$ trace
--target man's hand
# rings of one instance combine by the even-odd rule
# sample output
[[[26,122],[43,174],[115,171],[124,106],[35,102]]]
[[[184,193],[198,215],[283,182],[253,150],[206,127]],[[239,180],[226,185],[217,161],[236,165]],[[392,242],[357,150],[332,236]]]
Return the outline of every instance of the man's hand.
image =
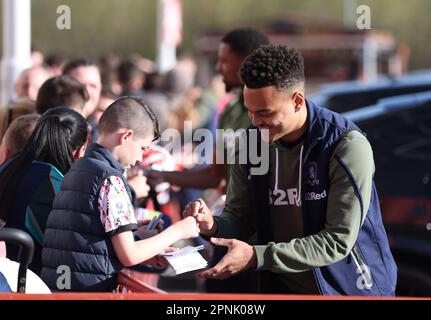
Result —
[[[222,280],[233,276],[249,268],[256,267],[257,263],[256,253],[253,247],[242,241],[234,239],[211,238],[211,243],[218,246],[224,246],[228,247],[228,252],[220,261],[217,265],[212,268],[198,274],[199,277],[205,278],[218,279]]]
[[[156,186],[166,181],[164,176],[164,172],[161,171],[151,170],[147,172],[147,176],[149,185],[154,189]]]
[[[201,234],[208,236],[215,234],[217,227],[217,225],[214,220],[212,214],[210,210],[202,199],[198,199],[189,203],[186,207],[183,213],[183,217],[187,217],[190,216],[194,217],[199,227]]]

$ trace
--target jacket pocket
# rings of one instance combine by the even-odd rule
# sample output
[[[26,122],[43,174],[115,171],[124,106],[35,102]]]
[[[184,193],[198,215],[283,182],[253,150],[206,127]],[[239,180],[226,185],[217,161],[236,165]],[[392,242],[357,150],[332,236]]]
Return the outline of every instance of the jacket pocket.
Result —
[[[368,290],[373,291],[374,282],[369,265],[367,264],[356,244],[351,251],[351,255],[354,262],[356,266],[356,270],[358,277],[357,276],[356,287],[360,290]]]

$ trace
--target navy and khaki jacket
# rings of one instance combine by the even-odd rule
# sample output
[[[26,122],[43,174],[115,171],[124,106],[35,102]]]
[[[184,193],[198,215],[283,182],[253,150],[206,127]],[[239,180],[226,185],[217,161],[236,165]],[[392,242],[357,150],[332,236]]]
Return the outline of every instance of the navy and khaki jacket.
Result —
[[[123,268],[114,251],[110,238],[106,233],[100,219],[100,214],[97,206],[99,191],[104,180],[110,176],[119,176],[123,180],[131,200],[131,195],[123,176],[123,169],[118,162],[107,149],[95,143],[88,148],[84,157],[76,161],[65,176],[61,186],[61,190],[57,195],[54,201],[52,210],[49,216],[45,232],[44,247],[42,253],[42,267],[41,277],[52,290],[75,291],[86,291],[95,292],[115,290],[118,272]],[[60,279],[66,269],[62,266],[70,268],[71,275],[70,287],[67,287],[67,282]]]

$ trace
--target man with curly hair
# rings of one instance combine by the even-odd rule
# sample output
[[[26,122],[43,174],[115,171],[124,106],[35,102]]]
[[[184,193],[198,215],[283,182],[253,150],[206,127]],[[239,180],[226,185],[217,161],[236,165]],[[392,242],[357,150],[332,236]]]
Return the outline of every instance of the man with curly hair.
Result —
[[[228,247],[228,252],[216,266],[199,274],[206,278],[224,279],[250,268],[256,269],[261,274],[261,291],[276,293],[343,295],[365,295],[394,296],[396,281],[396,266],[389,248],[387,237],[382,221],[377,193],[373,182],[374,162],[371,146],[359,128],[343,116],[316,105],[305,97],[305,83],[303,59],[299,52],[284,45],[278,46],[270,45],[260,47],[247,58],[241,70],[241,76],[245,84],[244,99],[253,127],[259,130],[262,137],[258,143],[269,143],[269,170],[264,176],[253,175],[250,164],[233,166],[227,194],[226,206],[220,217],[214,217],[203,201],[199,200],[189,204],[185,215],[193,215],[198,222],[201,234],[210,238],[214,245]],[[251,245],[245,241],[255,231],[258,235],[257,243]]]

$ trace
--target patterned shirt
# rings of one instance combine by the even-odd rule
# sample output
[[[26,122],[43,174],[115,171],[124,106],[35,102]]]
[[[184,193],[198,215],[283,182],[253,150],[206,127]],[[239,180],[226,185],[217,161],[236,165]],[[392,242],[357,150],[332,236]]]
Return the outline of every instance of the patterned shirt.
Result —
[[[134,212],[134,209],[129,197],[123,181],[120,176],[109,176],[103,183],[100,190],[98,201],[98,206],[101,221],[106,233],[111,237],[116,234],[127,231],[133,231],[137,229],[137,223]]]

